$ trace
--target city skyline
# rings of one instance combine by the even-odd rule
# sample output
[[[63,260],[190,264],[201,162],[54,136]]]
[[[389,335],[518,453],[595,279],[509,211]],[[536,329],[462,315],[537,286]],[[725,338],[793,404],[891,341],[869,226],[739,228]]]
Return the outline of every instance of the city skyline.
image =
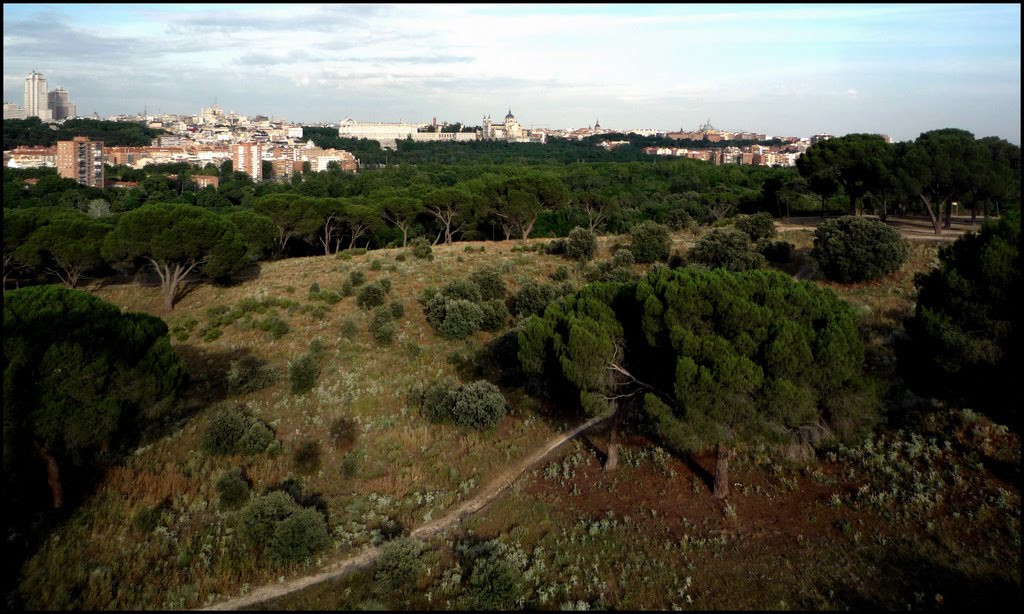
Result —
[[[261,114],[305,124],[337,122],[348,116],[359,121],[447,121],[478,125],[484,115],[501,116],[510,108],[525,128],[576,128],[599,122],[608,129],[694,130],[710,117],[716,127],[785,136],[863,132],[888,134],[896,141],[911,140],[924,131],[953,126],[1020,144],[1020,5],[118,5],[4,5],[4,101],[21,102],[26,76],[35,71],[74,94],[79,114],[107,116],[141,112],[193,115],[212,104],[245,115]]]

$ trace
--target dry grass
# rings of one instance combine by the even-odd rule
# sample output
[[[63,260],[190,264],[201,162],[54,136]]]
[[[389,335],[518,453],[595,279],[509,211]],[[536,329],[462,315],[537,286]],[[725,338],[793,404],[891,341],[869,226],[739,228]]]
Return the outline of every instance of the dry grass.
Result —
[[[29,608],[192,608],[283,576],[309,572],[302,564],[280,569],[252,558],[232,536],[236,514],[218,510],[213,485],[221,472],[243,465],[257,494],[289,477],[299,480],[305,493],[318,493],[327,504],[334,545],[312,564],[345,557],[374,538],[374,530],[390,518],[409,528],[437,516],[480,489],[528,451],[548,439],[559,426],[536,417],[535,406],[513,407],[494,433],[481,433],[426,422],[407,398],[410,390],[437,377],[460,378],[450,356],[484,346],[494,335],[480,332],[466,342],[448,342],[434,335],[416,301],[424,289],[467,277],[474,268],[486,264],[499,267],[512,294],[527,280],[546,281],[559,266],[565,265],[575,286],[584,284],[581,269],[568,259],[520,250],[521,241],[434,246],[434,260],[395,259],[404,250],[380,250],[346,260],[336,257],[314,257],[263,263],[258,276],[229,287],[198,284],[170,312],[163,310],[159,287],[118,285],[91,288],[91,292],[128,310],[147,312],[165,319],[171,325],[192,318],[199,322],[187,340],[172,342],[189,356],[191,370],[206,389],[215,390],[232,357],[244,351],[263,360],[279,375],[276,383],[258,392],[227,398],[224,402],[243,404],[272,425],[285,450],[279,455],[209,458],[198,451],[201,435],[219,403],[205,402],[180,430],[135,454],[127,466],[108,472],[92,500],[50,539],[25,568],[23,586]],[[335,293],[355,270],[364,272],[368,283],[387,277],[393,287],[387,302],[398,300],[406,306],[394,344],[380,348],[367,330],[369,318],[350,296],[332,305],[307,297],[312,283]],[[878,284],[833,287],[842,296],[889,324],[912,303],[912,277],[934,260],[934,247],[915,247],[905,269]],[[222,327],[219,338],[205,342],[198,333],[210,320],[206,310],[219,304],[234,309],[247,299],[287,299],[297,305],[272,310],[288,324],[289,332],[276,340],[263,330],[244,330],[239,321]],[[312,340],[320,338],[324,346],[318,382],[308,394],[290,395],[287,364],[309,352]],[[303,440],[320,443],[320,469],[311,475],[296,474],[289,449]],[[358,439],[346,450],[331,446],[330,423],[340,415],[358,422]],[[139,509],[162,506],[157,531],[142,535],[130,527]],[[628,237],[600,237],[597,260],[609,259],[616,244],[628,244]],[[804,251],[810,247],[810,231],[791,231],[782,236]],[[685,251],[697,237],[690,232],[674,236],[674,251]],[[545,507],[527,506],[529,519],[555,518]],[[355,321],[358,331],[350,339],[342,334],[347,320]],[[516,517],[516,512],[495,503],[491,513]],[[504,523],[493,516],[481,526],[496,527]],[[307,308],[323,306],[320,318]],[[88,594],[75,603],[67,595]]]

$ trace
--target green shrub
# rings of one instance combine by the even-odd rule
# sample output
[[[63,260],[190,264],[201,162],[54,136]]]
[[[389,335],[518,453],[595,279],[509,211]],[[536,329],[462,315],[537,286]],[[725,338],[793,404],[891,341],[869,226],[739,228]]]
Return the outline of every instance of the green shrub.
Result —
[[[792,259],[793,251],[796,247],[792,244],[784,241],[765,241],[760,242],[759,250],[762,255],[769,262],[777,264],[788,264]]]
[[[482,308],[478,305],[467,300],[455,299],[446,302],[445,317],[439,329],[442,336],[448,339],[464,339],[479,330],[485,317]]]
[[[358,473],[359,465],[363,456],[363,452],[360,450],[353,450],[348,453],[342,458],[341,467],[341,472],[344,477],[349,478],[355,477]]]
[[[469,301],[475,303],[480,303],[483,297],[480,286],[475,282],[471,280],[457,280],[447,283],[441,290],[441,294],[447,298],[452,299],[460,299]]]
[[[136,531],[142,533],[152,533],[159,524],[160,514],[159,509],[148,506],[142,506],[136,513],[132,522],[132,528]]]
[[[391,314],[394,319],[400,319],[404,316],[405,312],[405,305],[400,301],[396,300],[392,301],[389,307]]]
[[[371,283],[363,286],[359,292],[356,301],[359,308],[366,310],[382,305],[386,302],[387,294],[386,290],[379,283]]]
[[[484,302],[480,305],[483,315],[480,326],[483,331],[496,332],[502,330],[507,326],[510,315],[504,301],[496,299],[492,299]]]
[[[311,440],[305,440],[295,447],[293,455],[293,461],[297,471],[304,474],[308,474],[315,473],[320,467],[320,460],[321,452],[319,443]]]
[[[231,510],[240,508],[249,500],[250,492],[250,485],[243,476],[241,469],[237,468],[223,473],[216,483],[216,491],[219,497],[219,504],[222,508]]]
[[[580,227],[575,227],[569,233],[566,241],[565,254],[568,258],[583,262],[593,259],[598,247],[596,233],[588,229]]]
[[[631,243],[629,248],[638,263],[648,263],[668,260],[672,245],[669,227],[650,221],[644,221],[634,226],[630,231]]]
[[[811,256],[827,279],[847,283],[875,279],[899,270],[907,258],[908,250],[906,242],[895,229],[878,220],[871,220],[855,216],[845,216],[820,222],[816,230]]]
[[[452,411],[453,420],[457,424],[478,429],[486,429],[495,426],[505,414],[506,408],[505,398],[498,387],[485,380],[478,380],[465,385],[458,391]]]
[[[291,382],[291,394],[304,394],[308,392],[313,388],[320,373],[320,370],[313,356],[305,355],[289,363],[289,375]]]
[[[529,281],[523,285],[515,296],[513,304],[513,313],[521,318],[525,318],[532,314],[542,315],[548,304],[558,296],[558,292],[554,286],[546,284],[539,284]]]
[[[731,228],[720,228],[712,231],[700,239],[694,247],[686,253],[688,262],[711,268],[723,268],[733,271],[744,271],[763,267],[765,263],[764,257],[753,250],[747,233]]]
[[[332,420],[329,428],[329,432],[333,445],[338,449],[344,449],[350,447],[357,441],[359,434],[359,423],[351,417],[343,416],[339,416]]]
[[[352,283],[351,279],[346,279],[343,283],[340,289],[340,296],[345,297],[351,296],[354,292],[354,286]]]
[[[350,273],[348,280],[354,288],[361,286],[366,281],[366,277],[364,272],[360,270],[355,270]]]
[[[322,514],[313,507],[305,507],[297,510],[275,524],[269,545],[270,553],[275,560],[282,563],[297,562],[305,561],[331,544],[326,522]]]
[[[216,412],[203,435],[200,446],[204,452],[214,455],[241,454],[255,454],[264,452],[274,440],[274,434],[268,425],[258,418],[247,413],[239,408],[226,408]]]
[[[232,394],[244,394],[261,390],[274,383],[278,378],[271,368],[266,367],[266,362],[256,356],[246,355],[236,360],[232,360],[227,370],[227,393]]]
[[[404,253],[399,253],[395,255],[395,261],[398,262],[405,262],[407,258],[406,254]]]
[[[567,241],[563,238],[558,238],[545,244],[539,246],[541,251],[546,254],[553,255],[562,255],[566,253],[567,245]],[[537,248],[528,246],[524,246],[522,251],[530,251]]]
[[[636,260],[632,252],[628,248],[623,248],[616,251],[611,261],[612,268],[619,267],[630,267],[635,264]]]
[[[314,281],[310,286],[308,292],[308,298],[312,299],[316,297],[322,291],[320,285]]]
[[[568,268],[564,265],[560,265],[548,276],[554,281],[560,282],[567,281],[570,277],[570,272]]]
[[[281,338],[289,332],[290,328],[286,321],[285,321],[275,314],[271,314],[263,320],[257,322],[256,328],[269,333],[272,339],[277,340]]]
[[[482,300],[500,299],[503,300],[507,292],[507,288],[505,283],[498,268],[491,265],[484,265],[473,271],[470,276],[470,280],[477,286]]]
[[[393,341],[397,333],[397,327],[393,321],[394,317],[389,308],[380,308],[375,310],[369,324],[369,331],[377,343],[383,345],[390,345]]]
[[[342,323],[341,332],[342,336],[348,339],[353,339],[358,333],[358,327],[354,319],[350,318],[346,318]]]
[[[371,261],[370,266],[370,270],[374,271],[378,271],[382,269],[382,265],[381,261],[375,259]]]
[[[775,236],[776,232],[772,215],[766,212],[758,212],[758,213],[738,217],[734,224],[735,228],[748,235],[749,239],[754,242]]]
[[[424,389],[420,396],[420,404],[422,413],[431,423],[442,423],[452,420],[453,410],[457,397],[457,391],[450,380],[443,379],[434,381]]]
[[[426,572],[426,567],[421,558],[423,547],[419,541],[406,537],[393,540],[384,545],[377,560],[374,580],[379,590],[386,594],[403,593],[414,589],[419,579]]]
[[[289,517],[301,508],[288,493],[278,490],[256,498],[243,508],[239,516],[238,534],[243,541],[252,547],[261,550],[268,546],[273,538],[277,523]]]
[[[433,259],[432,248],[428,240],[422,237],[418,237],[411,240],[409,244],[413,256],[419,259]]]
[[[525,580],[523,572],[504,557],[495,555],[479,557],[474,561],[464,594],[467,601],[468,609],[480,611],[513,610],[521,609],[525,594]]]

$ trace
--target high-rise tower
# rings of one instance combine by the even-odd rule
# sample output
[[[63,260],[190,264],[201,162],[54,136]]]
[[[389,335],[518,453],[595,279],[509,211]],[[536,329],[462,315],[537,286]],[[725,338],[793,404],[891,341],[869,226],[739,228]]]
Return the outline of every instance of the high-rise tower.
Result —
[[[42,74],[33,71],[25,80],[24,104],[26,117],[37,117],[44,121],[48,121],[52,119],[52,114],[48,105],[47,87],[46,80]]]
[[[70,100],[68,91],[61,87],[57,87],[56,89],[47,93],[48,107],[52,115],[52,119],[57,120],[67,119],[76,115],[76,110],[75,106]]]

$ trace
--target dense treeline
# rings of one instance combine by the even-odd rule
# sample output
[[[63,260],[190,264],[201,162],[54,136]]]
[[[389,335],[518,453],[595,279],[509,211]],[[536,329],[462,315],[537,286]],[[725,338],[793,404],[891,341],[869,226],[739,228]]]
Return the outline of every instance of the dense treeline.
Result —
[[[150,129],[138,123],[87,119],[69,119],[56,126],[56,130],[36,117],[23,120],[7,119],[3,120],[3,150],[10,150],[22,146],[52,146],[62,140],[70,140],[76,136],[86,136],[93,140],[103,141],[105,146],[149,146],[154,138],[165,133],[161,130]]]
[[[968,131],[945,129],[926,133],[913,143],[889,144],[876,135],[851,135],[817,143],[799,160],[798,169],[715,165],[699,161],[647,158],[642,161],[562,163],[542,158],[497,164],[489,162],[496,154],[479,154],[473,163],[400,162],[350,175],[335,166],[323,172],[300,172],[283,181],[255,183],[247,175],[233,170],[230,161],[200,169],[181,163],[148,166],[144,169],[108,167],[108,177],[139,183],[136,188],[99,190],[59,178],[52,169],[4,170],[4,210],[23,210],[15,224],[5,224],[4,275],[25,282],[52,275],[73,286],[86,271],[95,275],[119,266],[129,271],[145,262],[143,255],[118,262],[92,258],[97,249],[80,244],[73,264],[50,242],[71,234],[69,214],[93,219],[85,236],[101,241],[102,227],[114,228],[125,214],[146,206],[171,204],[198,207],[229,221],[248,246],[248,253],[238,255],[245,262],[264,258],[332,254],[344,248],[402,246],[419,236],[434,244],[463,240],[500,240],[566,236],[575,226],[618,235],[644,221],[655,222],[676,230],[715,222],[739,213],[766,212],[778,217],[810,212],[857,213],[869,207],[883,217],[890,212],[927,212],[939,233],[943,210],[949,227],[954,200],[975,214],[1019,209],[1020,192],[1020,148],[996,138],[975,139]],[[403,143],[394,156],[444,150],[455,158],[469,150],[557,152],[559,145],[488,143]],[[220,178],[219,187],[196,188],[191,175],[214,174]],[[62,229],[45,231],[46,240],[31,236],[57,220]]]

